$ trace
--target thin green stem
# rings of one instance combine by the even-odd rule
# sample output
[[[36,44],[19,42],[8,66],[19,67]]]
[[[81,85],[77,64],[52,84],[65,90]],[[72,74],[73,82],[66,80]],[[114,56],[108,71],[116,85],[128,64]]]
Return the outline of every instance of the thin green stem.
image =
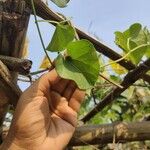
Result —
[[[141,48],[145,47],[150,46],[150,44],[143,44],[134,48],[126,54],[121,58],[115,61],[112,61],[112,62],[101,67],[101,68],[109,66],[112,64],[118,63],[119,62],[123,60],[124,59],[133,52],[139,49],[140,48]]]
[[[31,76],[39,74],[47,71],[51,69],[49,68],[47,68],[45,69],[33,72],[30,73]]]
[[[50,59],[45,47],[44,43],[40,29],[37,19],[36,10],[35,9],[34,0],[31,0],[31,3],[34,16],[35,22],[38,32],[42,46],[45,53],[51,65],[53,66],[53,63],[51,61],[51,59]]]
[[[75,34],[75,38],[76,40],[80,40],[80,39],[75,27],[74,26],[71,21],[70,22],[69,20],[70,24],[74,30]]]

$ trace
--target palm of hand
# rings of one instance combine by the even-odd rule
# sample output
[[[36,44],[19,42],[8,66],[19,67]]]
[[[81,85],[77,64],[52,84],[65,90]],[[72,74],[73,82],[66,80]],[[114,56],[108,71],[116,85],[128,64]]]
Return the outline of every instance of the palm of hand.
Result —
[[[64,148],[67,144],[71,138],[74,132],[76,126],[77,120],[77,112],[84,97],[84,92],[78,89],[75,84],[71,81],[65,80],[60,78],[57,74],[55,70],[53,70],[47,74],[43,76],[30,87],[24,93],[20,99],[16,109],[12,125],[9,134],[9,136],[13,142],[17,145],[21,146],[22,148],[35,150],[38,149],[46,150],[49,149],[60,150]]]

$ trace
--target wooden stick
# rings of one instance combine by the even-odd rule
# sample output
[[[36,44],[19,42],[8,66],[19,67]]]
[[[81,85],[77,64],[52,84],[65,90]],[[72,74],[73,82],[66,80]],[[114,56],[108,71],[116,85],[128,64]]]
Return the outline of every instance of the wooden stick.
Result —
[[[150,140],[150,121],[144,121],[142,122],[131,123],[119,122],[110,124],[98,125],[90,125],[82,126],[77,128],[73,137],[69,144],[69,146],[74,146],[93,145],[106,144],[111,143],[113,142],[114,134],[115,136],[115,142],[118,143],[122,143],[136,141],[141,141]]]

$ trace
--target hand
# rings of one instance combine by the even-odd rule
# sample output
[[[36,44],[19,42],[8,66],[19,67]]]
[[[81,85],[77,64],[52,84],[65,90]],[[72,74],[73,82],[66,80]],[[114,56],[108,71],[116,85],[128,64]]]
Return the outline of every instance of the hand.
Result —
[[[75,130],[77,123],[77,113],[79,110],[80,105],[83,100],[85,93],[84,91],[79,90],[74,82],[69,80],[63,79],[59,77],[55,70],[53,70],[48,73],[44,75],[39,79],[23,93],[18,103],[14,116],[10,130],[6,139],[2,145],[3,149],[20,150],[22,149],[27,150],[61,150],[67,145],[73,134]]]

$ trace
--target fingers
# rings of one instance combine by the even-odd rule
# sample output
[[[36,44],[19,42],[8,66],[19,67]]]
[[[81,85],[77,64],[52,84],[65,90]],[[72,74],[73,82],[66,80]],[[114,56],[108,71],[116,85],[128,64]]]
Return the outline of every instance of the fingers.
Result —
[[[70,81],[65,90],[64,91],[63,95],[67,100],[68,98],[68,102],[69,101],[77,86],[75,82],[74,81]]]
[[[46,74],[43,75],[40,79],[40,80],[44,82],[44,81],[48,80],[52,85],[57,83],[61,78],[57,73],[55,69],[52,70]]]
[[[58,75],[55,69],[54,69],[49,72],[43,75],[35,82],[34,83],[33,85],[37,86],[39,89],[45,90],[46,88],[49,89],[51,85],[53,85],[59,82],[60,78],[61,79]]]
[[[73,94],[69,102],[69,106],[75,111],[78,112],[80,108],[80,106],[84,99],[85,95],[85,91],[79,90],[81,89],[76,89]]]
[[[47,91],[46,94],[50,96],[52,94],[49,94],[53,91],[58,94],[60,95],[58,96],[63,96],[69,103],[68,105],[76,112],[78,112],[81,104],[84,98],[85,94],[85,92],[81,90],[77,89],[77,86],[74,81],[70,81],[65,79],[63,79],[60,77],[58,75],[55,69],[53,69],[53,70],[46,74],[41,77],[40,82],[40,90],[41,88],[44,94],[45,92],[43,91]],[[59,102],[55,101],[55,106],[57,106]],[[51,99],[59,99],[57,98],[53,98],[55,97],[51,96]],[[52,90],[51,92],[49,91]]]
[[[28,88],[23,92],[22,97],[26,97],[24,98],[33,100],[34,97],[39,96],[46,96],[48,99],[49,95],[50,87],[55,84],[58,83],[61,78],[58,75],[55,69],[53,69],[53,70],[47,73],[42,76],[36,81]]]
[[[61,80],[57,83],[53,85],[52,85],[51,89],[61,94],[64,92],[69,82],[69,80],[63,79],[59,79]]]
[[[63,107],[63,105],[68,105],[68,100],[67,102],[66,98],[63,97],[58,93],[54,91],[52,91],[50,92],[52,103],[50,105],[52,105],[52,108],[53,110],[58,109],[60,108],[58,107]],[[51,106],[50,106],[50,107],[51,107]]]
[[[53,112],[62,119],[66,121],[72,125],[72,126],[76,126],[77,120],[77,113],[72,109],[68,106],[68,102],[66,98],[61,96],[61,95],[54,91],[51,92],[51,97],[53,100],[53,104],[50,109],[52,109],[52,113]]]
[[[85,91],[83,91],[77,88],[77,86],[75,82],[74,81],[70,81],[65,79],[61,79],[58,83],[59,84],[54,85],[52,88],[54,91],[59,93],[59,95],[64,97],[69,103],[68,105],[76,112],[78,112],[81,104],[83,100],[85,95]],[[59,102],[56,102],[56,106],[58,103]]]

